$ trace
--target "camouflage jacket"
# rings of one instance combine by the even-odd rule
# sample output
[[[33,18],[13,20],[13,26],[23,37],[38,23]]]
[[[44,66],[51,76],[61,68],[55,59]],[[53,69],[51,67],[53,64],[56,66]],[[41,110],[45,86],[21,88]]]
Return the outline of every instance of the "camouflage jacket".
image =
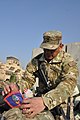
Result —
[[[71,54],[66,53],[63,51],[61,51],[57,56],[48,63],[45,59],[44,57],[44,53],[32,59],[30,63],[26,65],[28,66],[26,68],[24,80],[21,81],[23,82],[18,83],[21,89],[26,88],[24,87],[31,88],[33,86],[36,80],[35,76],[33,74],[37,69],[38,71],[38,64],[39,62],[37,61],[40,61],[40,69],[41,67],[44,71],[44,72],[53,88],[53,89],[48,92],[47,93],[42,95],[43,100],[45,104],[48,108],[50,110],[56,106],[64,102],[68,97],[72,95],[73,92],[77,82],[78,72],[77,66],[75,61],[74,60],[70,55]],[[39,88],[43,89],[44,85],[43,85]]]
[[[58,105],[62,103],[71,95],[72,95],[73,92],[77,82],[78,71],[76,63],[70,55],[71,54],[66,53],[63,51],[61,51],[57,56],[48,63],[45,59],[44,57],[44,53],[34,58],[27,64],[25,72],[24,77],[22,80],[18,80],[17,83],[22,91],[26,88],[30,88],[35,84],[36,80],[35,76],[33,74],[37,69],[38,71],[38,65],[40,60],[40,68],[42,68],[43,69],[45,74],[47,77],[49,82],[52,86],[53,89],[46,93],[47,94],[42,94],[42,97],[45,104],[48,108],[50,110]],[[42,89],[45,87],[43,83],[39,86],[41,90]]]

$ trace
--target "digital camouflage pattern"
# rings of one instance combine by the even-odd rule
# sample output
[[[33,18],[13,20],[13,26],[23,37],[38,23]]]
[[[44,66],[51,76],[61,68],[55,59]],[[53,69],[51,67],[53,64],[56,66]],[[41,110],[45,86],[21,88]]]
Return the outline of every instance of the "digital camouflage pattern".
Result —
[[[47,76],[49,81],[53,88],[53,89],[45,94],[42,95],[42,97],[46,106],[47,106],[49,110],[50,110],[57,106],[61,104],[61,106],[66,115],[67,107],[67,98],[72,95],[75,87],[76,87],[78,72],[77,66],[75,62],[71,56],[69,55],[71,54],[66,53],[63,51],[61,51],[58,55],[58,56],[53,59],[50,63],[47,62],[44,57],[44,52],[40,57],[40,58],[37,57],[32,59],[32,61],[27,65],[25,73],[25,79],[26,81],[24,82],[30,81],[27,87],[29,87],[33,86],[36,81],[35,77],[33,76],[33,72],[35,72],[38,68],[38,59],[41,63],[40,66],[44,71],[45,75]],[[41,86],[39,86],[42,90],[45,87],[42,83]],[[69,113],[71,114],[70,117],[73,117],[73,113]],[[60,119],[62,120],[62,118]]]
[[[62,43],[62,33],[59,31],[47,31],[49,32],[45,32],[43,35],[43,41],[40,46],[40,47],[44,49],[44,48],[47,49],[54,49],[59,48],[57,47],[61,44],[59,43]]]
[[[42,68],[47,76],[50,83],[53,87],[53,89],[45,94],[42,95],[42,97],[46,106],[47,106],[49,110],[50,110],[60,104],[63,109],[66,115],[67,105],[67,98],[73,94],[74,89],[76,85],[77,80],[78,72],[76,64],[73,59],[69,54],[62,51],[58,54],[58,56],[48,63],[47,62],[44,57],[44,52],[39,58],[37,57],[32,59],[30,63],[27,65],[24,78],[26,78],[21,82],[22,81],[17,82],[20,84],[18,84],[22,90],[26,87],[27,88],[31,88],[34,84],[36,81],[35,76],[34,78],[33,72],[35,72],[38,68],[38,60],[41,61],[40,67]],[[38,119],[42,120],[42,119],[39,115],[39,118],[31,119],[34,120],[38,120]],[[42,90],[43,88],[44,87],[45,87],[42,83],[40,87]],[[48,114],[47,114],[50,118],[52,116]],[[62,117],[63,116],[59,116],[61,117],[61,120],[63,119],[64,120]],[[23,87],[23,83],[25,82],[25,84]],[[43,118],[45,119],[43,120],[47,120],[47,119]],[[51,120],[49,118],[48,120]],[[15,120],[14,118],[13,120]]]
[[[36,80],[35,75],[34,77],[33,73],[38,70],[38,66],[42,69],[43,69],[45,75],[48,79],[48,81],[50,85],[53,89],[46,93],[47,94],[42,94],[41,98],[42,96],[45,105],[47,106],[48,110],[46,111],[41,112],[41,113],[32,119],[25,118],[25,117],[22,113],[18,108],[16,109],[12,109],[8,111],[3,113],[4,116],[7,117],[7,120],[43,120],[54,120],[52,114],[48,111],[51,110],[57,106],[59,105],[62,108],[63,112],[64,113],[59,116],[56,116],[55,120],[65,120],[65,118],[67,115],[66,110],[67,112],[67,106],[72,107],[74,105],[70,106],[71,102],[72,101],[67,99],[71,97],[69,96],[72,96],[75,86],[76,88],[77,81],[78,71],[76,63],[72,57],[67,53],[63,51],[61,51],[57,56],[48,63],[45,59],[44,57],[44,53],[41,54],[32,59],[26,67],[26,69],[24,75],[20,81],[20,78],[17,82],[17,84],[22,92],[27,88],[33,88],[34,83],[35,85]],[[62,33],[58,31],[48,31],[43,34],[43,41],[40,47],[44,49],[55,49],[59,46],[62,41]],[[42,83],[44,82],[40,82],[39,87],[40,89],[44,89],[45,87],[46,86]],[[74,120],[73,117],[73,111],[70,111],[70,120]],[[33,90],[34,92],[35,94],[35,90]],[[40,62],[40,66],[39,64]],[[69,101],[69,105],[68,103]]]
[[[70,53],[73,57],[77,63],[78,68],[79,72],[79,76],[77,80],[77,87],[75,93],[74,91],[75,94],[73,95],[77,95],[74,100],[74,108],[75,120],[80,120],[80,93],[79,95],[80,91],[80,53],[79,55],[80,49],[80,42],[73,42],[75,43],[70,43],[66,45],[66,49],[67,47],[66,51]]]
[[[14,108],[9,110],[8,111],[3,113],[3,115],[6,119],[7,120],[54,120],[54,118],[50,112],[51,111],[44,111],[37,115],[35,116],[37,117],[31,118],[26,118],[25,115],[24,116],[19,108]]]

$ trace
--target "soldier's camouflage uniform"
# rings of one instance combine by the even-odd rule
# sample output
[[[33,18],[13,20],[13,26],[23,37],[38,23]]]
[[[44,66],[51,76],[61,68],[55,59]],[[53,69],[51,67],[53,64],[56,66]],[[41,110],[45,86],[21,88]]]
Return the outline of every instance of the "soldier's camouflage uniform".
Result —
[[[59,120],[67,120],[65,118],[67,115],[67,100],[69,98],[69,96],[72,96],[74,89],[76,87],[76,83],[77,83],[78,69],[77,69],[77,66],[73,58],[70,56],[71,55],[61,50],[60,53],[58,53],[58,55],[53,59],[49,63],[45,60],[45,58],[44,58],[44,53],[41,54],[41,55],[39,55],[32,59],[31,62],[27,65],[27,67],[26,67],[26,71],[25,71],[25,79],[21,81],[18,81],[18,84],[20,88],[23,92],[24,88],[31,88],[34,84],[36,82],[36,79],[35,76],[33,75],[33,72],[35,72],[36,70],[38,70],[38,66],[40,66],[41,69],[43,69],[44,72],[46,77],[47,76],[48,80],[53,89],[48,92],[46,94],[42,94],[42,98],[43,98],[44,103],[47,106],[48,110],[45,111],[36,116],[35,118],[32,119],[29,119],[29,120],[54,120],[54,118],[52,116],[49,112],[48,110],[51,110],[57,106],[59,105],[62,108],[62,112],[60,116],[59,115],[56,116],[56,118],[55,118],[57,120],[59,119]],[[10,119],[10,118],[7,118],[7,120],[9,119],[9,120],[28,120],[28,118],[26,118],[21,114],[21,116],[20,116],[21,111],[17,107],[16,110],[13,109],[13,110],[8,111],[7,113],[4,114],[6,116],[10,115],[11,116],[8,112],[12,111],[11,113],[13,118]],[[43,83],[40,84],[40,86],[39,86],[41,89],[44,89],[45,88],[45,85]],[[17,117],[22,117],[22,118],[15,118],[13,117],[13,114],[18,114],[16,115]],[[58,44],[56,43],[57,40],[56,41],[54,41],[55,44]],[[20,113],[17,113],[17,111],[20,112]],[[40,61],[40,65],[38,65]],[[43,45],[43,46],[46,46],[46,45]],[[16,112],[13,112],[13,110]],[[73,115],[73,113],[71,113]],[[72,120],[74,120],[73,118]],[[49,33],[50,36],[50,33]],[[58,36],[57,39],[58,39]]]

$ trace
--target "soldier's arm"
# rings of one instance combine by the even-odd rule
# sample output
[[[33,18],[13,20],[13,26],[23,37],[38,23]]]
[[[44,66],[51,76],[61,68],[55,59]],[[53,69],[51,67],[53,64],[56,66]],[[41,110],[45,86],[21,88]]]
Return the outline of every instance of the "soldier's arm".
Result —
[[[70,55],[65,54],[63,64],[62,70],[63,68],[62,72],[63,70],[61,77],[61,81],[58,86],[54,89],[50,91],[44,95],[42,97],[45,104],[48,108],[49,109],[51,109],[60,104],[64,102],[73,92],[77,82],[78,70],[75,62],[70,56]]]

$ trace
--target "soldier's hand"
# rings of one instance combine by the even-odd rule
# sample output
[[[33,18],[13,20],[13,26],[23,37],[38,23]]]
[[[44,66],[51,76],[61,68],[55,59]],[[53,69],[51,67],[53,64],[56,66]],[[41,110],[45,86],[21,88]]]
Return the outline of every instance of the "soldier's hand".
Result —
[[[18,89],[17,85],[14,83],[6,84],[8,83],[3,83],[3,87],[4,91],[2,92],[3,96],[11,92],[12,91],[17,91]]]
[[[40,97],[32,97],[34,98],[24,99],[20,108],[22,109],[23,114],[27,115],[26,116],[26,117],[31,118],[32,118],[36,115],[43,111],[45,108],[45,106],[42,98]]]

